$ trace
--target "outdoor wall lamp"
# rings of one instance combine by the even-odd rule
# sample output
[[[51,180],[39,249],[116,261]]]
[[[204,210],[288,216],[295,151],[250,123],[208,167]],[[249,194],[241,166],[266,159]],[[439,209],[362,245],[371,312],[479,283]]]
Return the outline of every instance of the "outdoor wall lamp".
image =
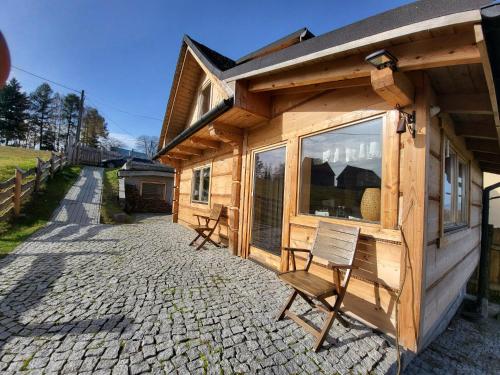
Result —
[[[390,70],[397,71],[397,58],[391,54],[391,53],[384,49],[383,49],[370,54],[364,60],[371,64],[379,70],[388,67],[392,69]]]
[[[412,136],[412,138],[416,138],[416,112],[412,110],[412,114],[402,111],[398,105],[397,109],[399,112],[399,120],[396,133],[397,132],[398,134],[405,133],[408,128],[408,130]]]

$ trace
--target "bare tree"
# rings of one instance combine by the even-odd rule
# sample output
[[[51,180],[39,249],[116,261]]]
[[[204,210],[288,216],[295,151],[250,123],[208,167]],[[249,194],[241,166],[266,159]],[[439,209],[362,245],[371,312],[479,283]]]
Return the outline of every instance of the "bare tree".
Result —
[[[100,144],[105,148],[109,150],[111,150],[114,148],[125,148],[125,143],[119,139],[112,137],[108,137],[106,138],[100,138]]]
[[[146,154],[148,158],[152,158],[155,154],[158,146],[159,139],[157,136],[141,135],[136,138],[136,148]]]

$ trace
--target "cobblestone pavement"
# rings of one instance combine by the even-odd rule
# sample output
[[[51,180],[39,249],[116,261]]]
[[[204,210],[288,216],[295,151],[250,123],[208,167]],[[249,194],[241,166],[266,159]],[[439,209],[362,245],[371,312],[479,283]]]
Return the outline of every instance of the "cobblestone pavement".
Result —
[[[348,373],[394,373],[396,357],[395,350],[384,337],[354,321],[348,330],[335,322],[324,349],[318,353],[311,352],[312,338],[295,324],[287,320],[278,323],[274,321],[275,313],[290,291],[272,273],[250,261],[229,255],[228,250],[211,248],[203,251],[196,251],[186,245],[193,236],[189,230],[171,223],[168,217],[141,220],[136,224],[117,226],[100,225],[50,224],[8,256],[0,260],[0,373],[76,373],[117,374],[159,373],[202,374],[260,373],[272,374],[299,373],[319,374]],[[427,363],[435,360],[435,350],[408,368],[413,373],[429,370]],[[317,322],[318,317],[309,313],[308,317]],[[477,361],[481,361],[481,353],[476,351]],[[304,303],[298,310],[307,311]],[[444,359],[447,353],[438,353]]]
[[[54,213],[52,221],[62,223],[72,223],[84,225],[93,224],[98,224],[100,221],[100,212],[103,172],[103,168],[90,167],[86,166],[82,170],[77,180],[68,192],[58,208]]]
[[[441,335],[423,352],[411,362],[404,373],[409,375],[444,374],[500,374],[500,322],[492,319],[488,319],[473,323],[462,318],[455,318],[445,332]]]

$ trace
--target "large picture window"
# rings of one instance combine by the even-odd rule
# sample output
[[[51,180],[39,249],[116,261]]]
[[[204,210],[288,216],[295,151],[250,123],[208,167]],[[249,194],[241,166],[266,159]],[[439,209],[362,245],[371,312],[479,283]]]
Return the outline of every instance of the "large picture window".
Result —
[[[382,118],[377,118],[301,139],[301,153],[299,205],[299,213],[320,216],[335,217],[376,222],[380,221],[381,176],[382,162]]]
[[[444,230],[448,231],[467,224],[468,211],[467,202],[467,189],[469,176],[468,165],[457,153],[450,144],[449,140],[445,139],[444,152],[443,185],[443,203],[442,201]]]
[[[192,201],[202,203],[208,203],[209,198],[210,180],[210,166],[200,168],[193,170],[192,191]]]

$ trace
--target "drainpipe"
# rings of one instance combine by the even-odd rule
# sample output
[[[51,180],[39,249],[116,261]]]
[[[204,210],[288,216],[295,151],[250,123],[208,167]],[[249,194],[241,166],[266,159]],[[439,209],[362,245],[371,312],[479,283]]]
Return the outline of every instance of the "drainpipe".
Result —
[[[489,257],[490,253],[492,230],[489,224],[489,212],[490,192],[495,189],[500,187],[500,183],[496,183],[483,189],[482,200],[482,217],[481,250],[479,266],[477,301],[478,310],[483,318],[488,318],[488,312],[489,276],[490,261]]]

